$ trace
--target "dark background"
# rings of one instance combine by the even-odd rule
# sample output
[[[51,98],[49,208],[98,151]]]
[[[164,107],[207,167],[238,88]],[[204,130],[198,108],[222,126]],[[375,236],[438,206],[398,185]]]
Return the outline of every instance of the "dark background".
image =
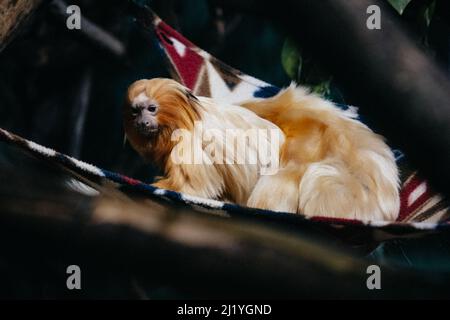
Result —
[[[26,138],[100,167],[146,181],[151,182],[156,169],[144,163],[123,139],[121,109],[126,89],[136,79],[169,76],[165,64],[150,35],[137,25],[129,14],[127,1],[69,1],[80,6],[82,15],[118,39],[125,48],[125,54],[117,55],[79,31],[71,31],[66,28],[65,17],[52,4],[44,3],[0,54],[0,126]],[[204,284],[205,291],[183,294],[176,290],[178,280],[188,279],[191,275],[175,277],[170,283],[163,280],[172,278],[179,261],[172,262],[172,268],[157,274],[164,279],[155,284],[155,277],[135,279],[134,273],[129,273],[127,261],[134,261],[136,273],[140,265],[133,259],[143,251],[120,248],[122,231],[113,234],[118,251],[108,248],[100,258],[95,254],[104,250],[103,239],[95,243],[98,250],[92,249],[88,241],[66,247],[71,235],[78,236],[80,232],[76,227],[62,228],[53,235],[54,243],[46,236],[47,229],[39,230],[39,226],[22,229],[17,221],[12,221],[1,234],[0,280],[2,297],[73,297],[77,294],[68,293],[60,284],[66,277],[63,267],[75,260],[91,266],[86,276],[92,291],[84,291],[79,297],[140,298],[207,297],[209,282]],[[137,2],[150,5],[163,19],[199,46],[237,69],[278,86],[285,86],[292,80],[308,85],[316,92],[338,102],[353,104],[351,98],[343,95],[334,81],[334,75],[330,73],[300,44],[289,45],[290,34],[280,26],[260,16],[247,13],[237,13],[205,0],[155,0]],[[91,201],[78,195],[62,193],[61,183],[66,177],[66,173],[55,172],[55,168],[33,162],[14,149],[2,143],[0,147],[0,194],[3,202],[16,199],[27,200],[26,195],[32,194],[38,198],[56,200],[80,211]],[[424,279],[433,278],[435,272],[449,272],[450,242],[449,234],[440,232],[420,238],[408,237],[387,241],[379,245],[371,243],[362,251],[354,250],[353,254],[387,265],[400,272],[405,269],[422,272]],[[421,49],[448,73],[450,64],[448,13],[445,9],[444,1],[412,0],[401,15],[389,8]],[[434,2],[436,7],[431,19],[427,22],[425,12]],[[315,241],[330,240],[314,230]],[[108,234],[108,226],[101,226],[97,232]],[[183,208],[169,207],[168,211],[183,212]],[[115,256],[128,259],[117,264]],[[331,283],[327,283],[322,289],[336,287]],[[233,285],[239,286],[241,279],[234,279]],[[17,229],[27,236],[18,237]],[[167,266],[162,264],[157,267],[164,270]],[[358,247],[352,243],[343,247]],[[188,280],[186,287],[194,288]],[[328,274],[326,265],[322,273]],[[23,206],[24,212],[30,208]]]

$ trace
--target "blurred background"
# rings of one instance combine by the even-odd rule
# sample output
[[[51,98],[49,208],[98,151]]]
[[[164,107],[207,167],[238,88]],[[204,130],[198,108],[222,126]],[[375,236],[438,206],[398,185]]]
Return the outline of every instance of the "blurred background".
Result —
[[[71,0],[70,2],[46,1],[40,5],[0,53],[0,126],[23,137],[100,167],[151,183],[157,171],[149,164],[145,164],[124,140],[121,109],[127,86],[140,78],[169,77],[164,60],[151,35],[136,24],[128,12],[128,1],[115,0],[105,1]],[[260,16],[228,10],[215,1],[199,0],[150,0],[136,2],[142,5],[149,5],[161,18],[199,46],[228,64],[269,83],[285,87],[292,80],[311,87],[313,91],[333,101],[352,105],[356,102],[343,94],[335,82],[334,76],[321,65],[310,52],[294,41],[286,30]],[[450,32],[448,2],[436,0],[386,0],[387,7],[416,43],[441,69],[450,75]],[[370,250],[352,251],[353,255],[389,265],[400,270],[404,268],[422,272],[449,272],[450,252],[450,236],[444,233],[435,233],[419,240],[414,238],[398,239],[371,246]],[[15,258],[0,258],[1,280],[8,284],[2,292],[2,296],[53,297],[62,293],[51,284],[51,272],[70,259],[64,257],[64,263],[37,256],[25,259],[16,251],[28,247],[26,242],[4,251]],[[4,200],[14,190],[35,193],[40,189],[44,198],[50,194],[68,198],[75,207],[87,200],[57,193],[62,176],[45,165],[32,163],[6,144],[0,143],[0,180]],[[134,281],[130,288],[130,277],[114,273],[106,273],[95,285],[89,297],[178,297],[179,293],[163,282],[149,291]],[[65,8],[69,3],[80,6],[82,16],[94,25],[96,31],[110,36],[110,41],[101,41],[90,34],[67,29]],[[9,275],[17,275],[26,262],[44,260],[38,270],[45,275],[40,281],[31,275],[24,279],[11,282]],[[3,234],[3,240],[8,242],[8,234]],[[185,210],[171,207],[168,211]],[[66,274],[59,272],[58,277],[63,278]],[[29,181],[39,182],[30,187]],[[315,230],[313,238],[319,237]]]

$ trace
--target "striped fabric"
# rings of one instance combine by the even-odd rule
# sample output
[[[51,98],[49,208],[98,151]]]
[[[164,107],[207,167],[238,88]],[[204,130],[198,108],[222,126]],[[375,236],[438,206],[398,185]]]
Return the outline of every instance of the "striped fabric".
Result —
[[[395,152],[402,174],[401,207],[398,222],[376,221],[361,221],[320,217],[309,218],[300,215],[249,208],[214,200],[200,198],[168,190],[159,189],[143,182],[123,175],[99,168],[30,141],[0,128],[0,140],[6,142],[63,167],[89,180],[96,179],[112,181],[118,187],[140,191],[151,197],[160,198],[196,208],[202,207],[202,212],[228,217],[236,216],[287,222],[293,224],[313,223],[326,228],[355,232],[355,228],[364,233],[363,237],[377,241],[395,236],[450,228],[450,218],[447,204],[439,195],[432,191],[427,182],[418,176],[414,170],[408,169],[403,155],[397,149]],[[263,81],[256,79],[226,65],[193,44],[166,24],[149,10],[140,18],[144,26],[153,28],[159,47],[167,58],[173,77],[193,90],[195,94],[208,96],[234,103],[253,97],[268,97],[277,93],[279,89]],[[345,109],[355,107],[340,106]]]
[[[208,96],[231,103],[238,103],[253,97],[269,97],[275,95],[280,89],[258,79],[245,74],[227,65],[195,45],[160,19],[156,14],[149,10],[148,19],[152,21],[149,25],[153,28],[157,38],[157,42],[168,62],[172,77],[191,89],[196,95]],[[417,172],[409,170],[403,154],[400,150],[393,150],[401,172],[408,173],[402,175],[401,206],[398,221],[442,222],[448,219],[448,206],[446,201],[430,187],[426,180],[418,176]],[[339,105],[343,109],[351,108],[357,111],[355,107]]]

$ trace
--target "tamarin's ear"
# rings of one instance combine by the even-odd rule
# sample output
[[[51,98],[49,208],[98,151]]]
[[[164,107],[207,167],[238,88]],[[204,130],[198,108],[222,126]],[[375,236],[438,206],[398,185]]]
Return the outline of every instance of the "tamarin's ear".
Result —
[[[188,89],[185,89],[185,94],[188,99],[189,100],[193,101],[198,102],[198,98]]]

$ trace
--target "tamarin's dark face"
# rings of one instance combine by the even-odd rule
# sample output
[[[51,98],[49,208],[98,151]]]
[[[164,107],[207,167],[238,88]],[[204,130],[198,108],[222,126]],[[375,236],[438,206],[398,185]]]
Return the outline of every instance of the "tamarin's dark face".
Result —
[[[172,146],[170,139],[173,131],[177,129],[191,129],[196,121],[200,118],[198,112],[197,98],[191,94],[189,90],[174,80],[161,78],[149,79],[145,79],[134,82],[128,89],[127,99],[124,108],[124,126],[126,135],[132,146],[141,154],[148,154],[156,151],[165,153],[169,151]]]
[[[146,96],[145,92],[142,92],[132,100],[130,106],[131,116],[131,120],[134,126],[138,132],[144,136],[150,136],[158,131],[158,123],[157,116],[159,108],[158,103]]]

